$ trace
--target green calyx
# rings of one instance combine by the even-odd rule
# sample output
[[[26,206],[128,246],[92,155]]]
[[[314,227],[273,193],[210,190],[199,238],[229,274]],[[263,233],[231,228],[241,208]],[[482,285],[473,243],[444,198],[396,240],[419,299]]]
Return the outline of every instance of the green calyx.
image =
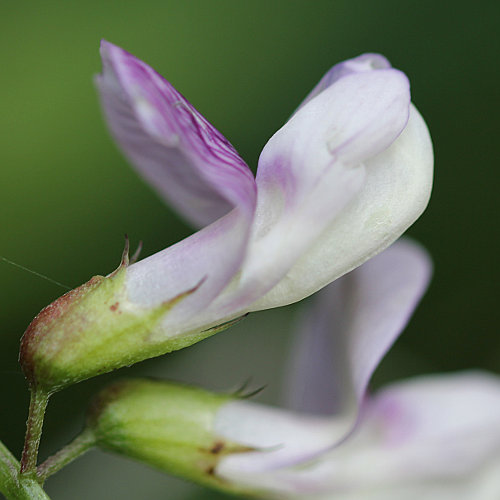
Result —
[[[250,451],[247,448],[214,435],[214,423],[217,412],[222,405],[232,400],[235,396],[216,394],[196,388],[178,384],[143,379],[122,381],[107,388],[96,397],[88,412],[88,426],[92,431],[100,447],[140,460],[164,471],[208,486],[226,491],[237,492],[236,487],[227,483],[216,475],[216,467],[221,458],[229,454]]]
[[[226,325],[201,332],[195,332],[172,338],[155,334],[161,321],[171,308],[194,290],[188,290],[169,301],[152,308],[142,308],[128,301],[125,282],[129,257],[125,252],[120,267],[108,277],[96,276],[83,285],[67,293],[41,311],[28,327],[21,341],[20,363],[30,385],[51,393],[88,378],[159,355],[188,346],[223,329]]]

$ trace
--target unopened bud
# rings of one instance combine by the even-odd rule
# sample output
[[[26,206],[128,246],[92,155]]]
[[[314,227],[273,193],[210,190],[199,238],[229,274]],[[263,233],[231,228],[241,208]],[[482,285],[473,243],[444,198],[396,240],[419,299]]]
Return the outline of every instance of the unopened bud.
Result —
[[[103,390],[94,400],[88,412],[88,425],[95,435],[97,444],[102,448],[134,458],[164,471],[210,487],[230,492],[239,492],[234,485],[228,483],[216,475],[216,467],[220,460],[230,454],[246,452],[250,449],[231,442],[215,434],[214,425],[217,413],[221,406],[238,397],[234,395],[218,394],[188,386],[160,381],[138,379],[118,382]]]

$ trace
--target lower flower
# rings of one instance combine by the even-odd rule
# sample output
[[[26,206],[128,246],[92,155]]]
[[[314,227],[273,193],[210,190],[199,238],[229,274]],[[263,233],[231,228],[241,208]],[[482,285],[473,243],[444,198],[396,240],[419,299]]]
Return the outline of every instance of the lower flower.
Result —
[[[343,500],[432,499],[494,500],[500,497],[500,480],[497,472],[500,465],[500,378],[478,372],[423,377],[395,384],[374,395],[367,395],[367,383],[380,360],[404,327],[427,285],[431,266],[425,252],[413,243],[400,241],[381,254],[320,292],[307,312],[299,329],[291,362],[286,409],[268,407],[251,402],[238,395],[218,395],[189,387],[156,381],[126,381],[105,390],[96,400],[89,413],[89,425],[101,447],[136,458],[164,470],[225,491],[266,498],[339,499]]]

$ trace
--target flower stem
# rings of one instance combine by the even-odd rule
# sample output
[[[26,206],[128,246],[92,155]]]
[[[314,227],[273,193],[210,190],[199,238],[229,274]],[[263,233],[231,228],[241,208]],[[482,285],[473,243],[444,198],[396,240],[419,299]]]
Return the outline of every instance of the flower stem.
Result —
[[[49,394],[43,390],[32,386],[31,391],[31,396],[24,447],[22,455],[20,473],[24,476],[33,476],[33,480],[36,476],[36,469],[38,450],[40,442],[43,424],[44,416],[49,397]]]
[[[19,464],[6,447],[0,441],[0,492],[9,500],[50,500],[38,483],[34,480],[30,478],[22,478],[18,475],[19,469]]]
[[[93,433],[90,429],[86,429],[70,443],[55,454],[50,457],[37,468],[37,479],[42,484],[48,477],[57,472],[62,468],[83,454],[95,445],[96,440]]]

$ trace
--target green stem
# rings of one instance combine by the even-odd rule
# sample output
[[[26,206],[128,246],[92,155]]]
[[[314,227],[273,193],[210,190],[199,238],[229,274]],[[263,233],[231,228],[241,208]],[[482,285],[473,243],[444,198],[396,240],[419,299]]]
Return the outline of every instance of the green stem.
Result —
[[[86,429],[70,443],[63,448],[40,465],[37,470],[38,481],[42,484],[48,477],[57,472],[62,468],[83,454],[95,445],[96,440],[93,433],[90,429]]]
[[[36,478],[36,469],[38,450],[40,442],[45,412],[49,398],[49,394],[42,389],[31,387],[31,396],[24,447],[21,460],[21,474],[27,477]]]
[[[19,464],[6,447],[0,441],[0,492],[9,500],[50,500],[37,481],[31,478],[21,478],[18,473],[20,468]]]

